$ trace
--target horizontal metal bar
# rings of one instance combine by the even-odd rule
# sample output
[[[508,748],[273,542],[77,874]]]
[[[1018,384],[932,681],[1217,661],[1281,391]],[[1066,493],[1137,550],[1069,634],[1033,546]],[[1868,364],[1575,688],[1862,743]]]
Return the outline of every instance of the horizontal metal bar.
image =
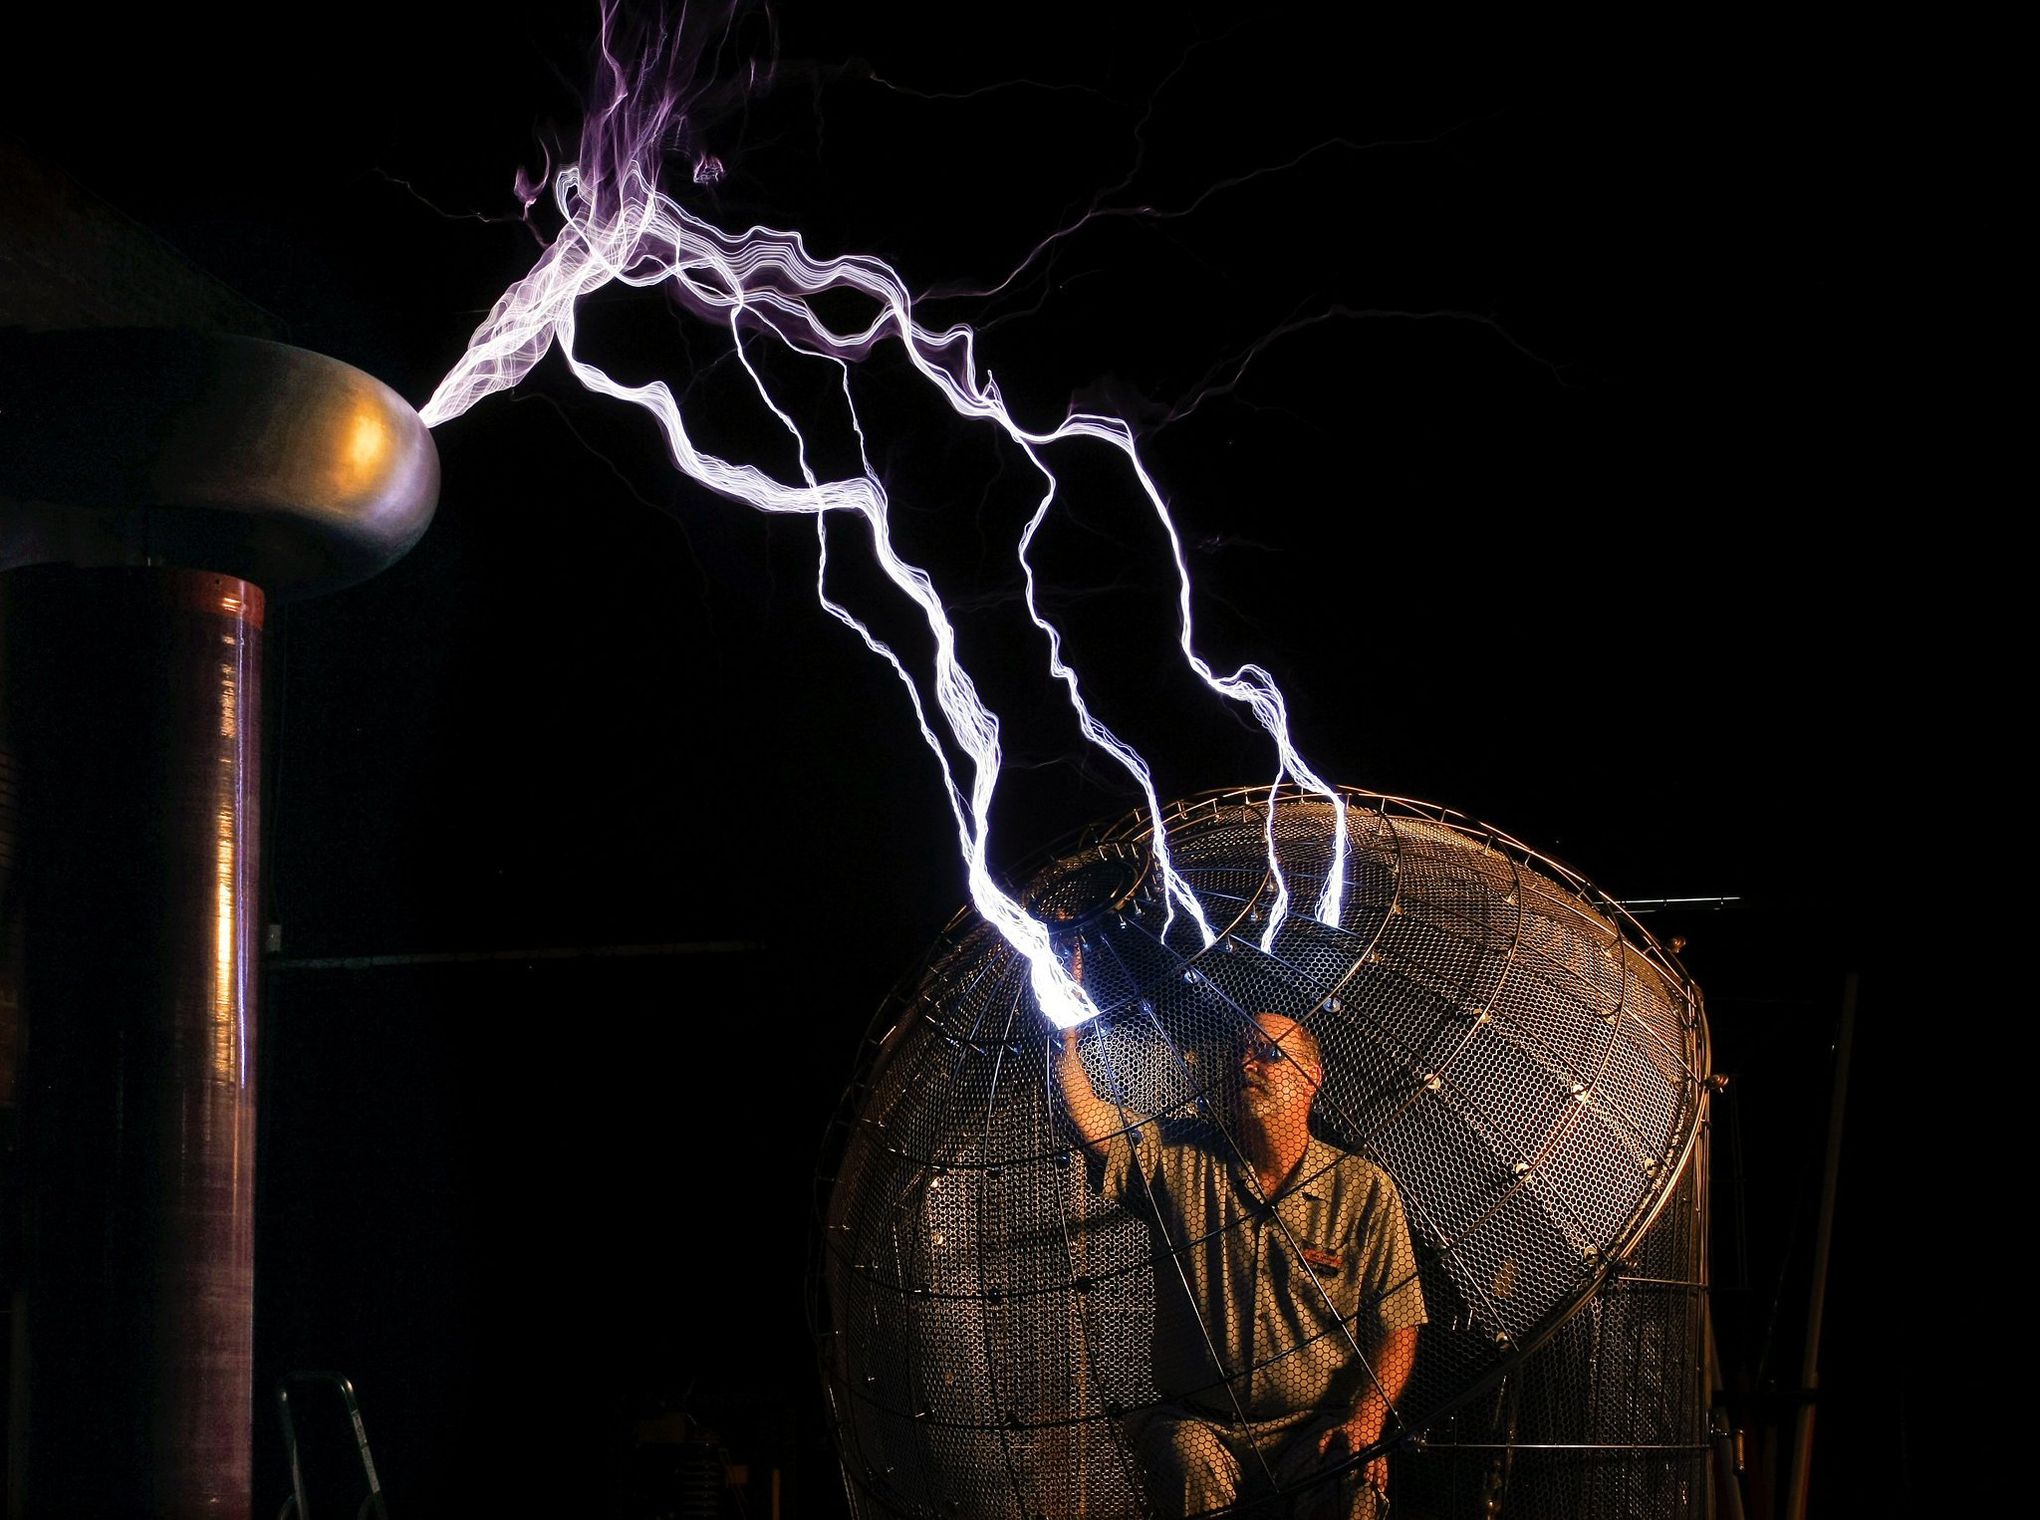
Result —
[[[1702,1291],[1707,1285],[1698,1279],[1684,1279],[1635,1276],[1619,1273],[1611,1279],[1610,1286],[1637,1287],[1658,1287]]]
[[[267,957],[263,965],[275,970],[364,970],[406,966],[610,958],[651,958],[753,953],[766,949],[762,943],[745,941],[705,941],[656,944],[541,948],[308,958]]]
[[[1713,1447],[1708,1443],[1689,1444],[1605,1443],[1486,1443],[1427,1441],[1422,1448],[1427,1451],[1556,1451],[1607,1452],[1641,1454],[1682,1454],[1698,1457],[1708,1455]]]
[[[1618,905],[1633,912],[1642,909],[1673,907],[1693,907],[1708,906],[1719,907],[1740,902],[1744,899],[1739,895],[1706,895],[1645,898],[1616,899]]]

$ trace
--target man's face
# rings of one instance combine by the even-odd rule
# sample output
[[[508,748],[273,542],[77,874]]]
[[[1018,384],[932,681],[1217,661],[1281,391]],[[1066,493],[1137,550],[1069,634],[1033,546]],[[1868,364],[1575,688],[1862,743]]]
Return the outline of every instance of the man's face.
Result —
[[[1298,1026],[1291,1019],[1266,1013],[1255,1018],[1261,1037],[1249,1041],[1241,1057],[1241,1108],[1246,1116],[1263,1121],[1305,1118],[1321,1077],[1304,1045],[1294,1034]]]

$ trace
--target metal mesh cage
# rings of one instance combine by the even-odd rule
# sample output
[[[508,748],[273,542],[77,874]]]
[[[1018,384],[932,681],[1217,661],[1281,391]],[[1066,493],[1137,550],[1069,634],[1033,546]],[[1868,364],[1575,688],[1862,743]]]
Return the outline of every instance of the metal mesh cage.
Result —
[[[972,913],[961,914],[879,1016],[829,1146],[815,1311],[823,1373],[853,1509],[861,1515],[1025,1520],[1191,1513],[1222,1503],[1366,1515],[1379,1452],[1395,1443],[1400,1512],[1475,1514],[1506,1483],[1535,1514],[1684,1515],[1701,1427],[1697,1377],[1698,1239],[1681,1198],[1704,1097],[1705,1037],[1697,992],[1640,928],[1582,880],[1496,832],[1439,809],[1348,791],[1349,847],[1336,926],[1311,917],[1334,860],[1335,809],[1326,799],[1260,789],[1204,796],[1164,815],[1169,851],[1216,937],[1164,901],[1145,814],[1088,832],[1032,873],[1022,893],[1101,1012],[1066,1043],[1036,1008],[1024,960]],[[1309,1135],[1287,1173],[1268,1172],[1271,1127],[1308,1109]],[[1652,1449],[1644,1464],[1586,1458],[1619,1447]],[[1352,1420],[1372,1401],[1379,1428]]]
[[[1514,1520],[1570,1520],[1603,1516],[1615,1520],[1686,1520],[1706,1514],[1708,1454],[1706,1444],[1702,1180],[1697,1149],[1656,1220],[1594,1296],[1493,1386],[1432,1426],[1422,1450],[1399,1464],[1397,1503],[1408,1515],[1487,1515],[1499,1512]]]

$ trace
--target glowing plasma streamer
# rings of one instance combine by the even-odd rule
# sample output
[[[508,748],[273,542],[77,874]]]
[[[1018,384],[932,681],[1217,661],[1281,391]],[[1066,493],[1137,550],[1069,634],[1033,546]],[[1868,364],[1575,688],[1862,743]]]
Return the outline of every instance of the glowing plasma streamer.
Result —
[[[1180,907],[1209,944],[1214,936],[1195,897],[1171,866],[1150,770],[1143,758],[1090,711],[1057,631],[1039,611],[1030,547],[1057,496],[1047,448],[1074,437],[1104,440],[1123,453],[1131,478],[1166,532],[1177,575],[1178,643],[1193,672],[1215,692],[1247,707],[1274,742],[1277,790],[1287,779],[1332,801],[1338,815],[1335,858],[1314,913],[1326,923],[1338,923],[1347,842],[1343,800],[1307,766],[1290,741],[1284,699],[1268,671],[1253,663],[1220,675],[1196,654],[1192,639],[1191,590],[1182,544],[1158,488],[1141,461],[1130,425],[1114,416],[1074,411],[1044,430],[1021,425],[975,358],[975,333],[963,323],[932,331],[914,318],[915,299],[893,268],[871,256],[813,257],[799,233],[759,226],[734,234],[701,219],[661,188],[660,170],[686,136],[683,42],[664,36],[627,63],[614,47],[615,0],[604,0],[598,85],[575,160],[550,174],[550,192],[562,223],[529,272],[502,295],[421,412],[429,427],[449,422],[492,393],[516,386],[555,345],[573,375],[591,391],[636,404],[657,418],[676,467],[706,488],[765,512],[811,515],[817,523],[819,604],[890,665],[908,694],[922,738],[940,768],[975,909],[1030,961],[1032,987],[1046,1017],[1065,1028],[1097,1012],[1053,951],[1048,930],[993,881],[988,862],[989,812],[1000,774],[999,724],[957,656],[955,634],[930,574],[894,550],[886,490],[872,470],[855,404],[852,369],[882,344],[897,344],[914,369],[965,423],[1000,429],[1040,477],[1040,501],[1016,544],[1029,617],[1046,639],[1050,672],[1066,689],[1079,730],[1133,778],[1157,824],[1152,835],[1170,923]],[[698,449],[668,384],[623,384],[576,353],[576,306],[611,282],[664,289],[685,312],[727,330],[733,353],[796,444],[799,480],[781,480],[755,465]],[[851,514],[867,525],[878,565],[925,619],[933,639],[932,708],[970,769],[967,795],[934,724],[922,687],[895,653],[826,590],[829,520]],[[860,472],[825,480],[812,467],[800,422],[771,393],[747,349],[762,342],[839,365],[843,403],[859,442]],[[1276,855],[1272,790],[1266,836],[1278,894],[1261,942],[1269,947],[1289,905]],[[703,155],[686,168],[690,186],[719,178],[721,164]],[[816,309],[825,294],[831,311],[863,311],[863,325],[832,325]],[[529,204],[542,186],[519,186]]]

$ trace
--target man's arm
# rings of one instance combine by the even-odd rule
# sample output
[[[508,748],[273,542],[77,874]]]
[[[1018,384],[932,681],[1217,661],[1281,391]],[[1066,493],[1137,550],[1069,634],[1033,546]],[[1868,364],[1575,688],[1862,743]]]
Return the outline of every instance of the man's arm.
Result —
[[[1106,1139],[1124,1128],[1126,1122],[1118,1105],[1098,1095],[1083,1064],[1077,1048],[1078,1030],[1071,1028],[1064,1031],[1064,1045],[1056,1066],[1064,1108],[1086,1148],[1095,1154],[1103,1154]]]
[[[1074,1026],[1064,1030],[1064,1043],[1056,1069],[1064,1106],[1086,1149],[1094,1154],[1103,1155],[1105,1139],[1125,1126],[1118,1105],[1098,1096],[1078,1052],[1078,1030]],[[1073,946],[1070,970],[1073,978],[1081,987],[1084,977],[1083,944],[1080,937]]]
[[[1368,1364],[1372,1374],[1369,1385],[1345,1423],[1326,1432],[1320,1441],[1320,1454],[1352,1455],[1380,1441],[1393,1406],[1399,1402],[1414,1364],[1418,1332],[1417,1326],[1406,1326],[1388,1332]],[[1378,1456],[1366,1469],[1366,1480],[1378,1490],[1385,1491],[1387,1479],[1386,1456]],[[1342,1440],[1344,1452],[1333,1450]]]

